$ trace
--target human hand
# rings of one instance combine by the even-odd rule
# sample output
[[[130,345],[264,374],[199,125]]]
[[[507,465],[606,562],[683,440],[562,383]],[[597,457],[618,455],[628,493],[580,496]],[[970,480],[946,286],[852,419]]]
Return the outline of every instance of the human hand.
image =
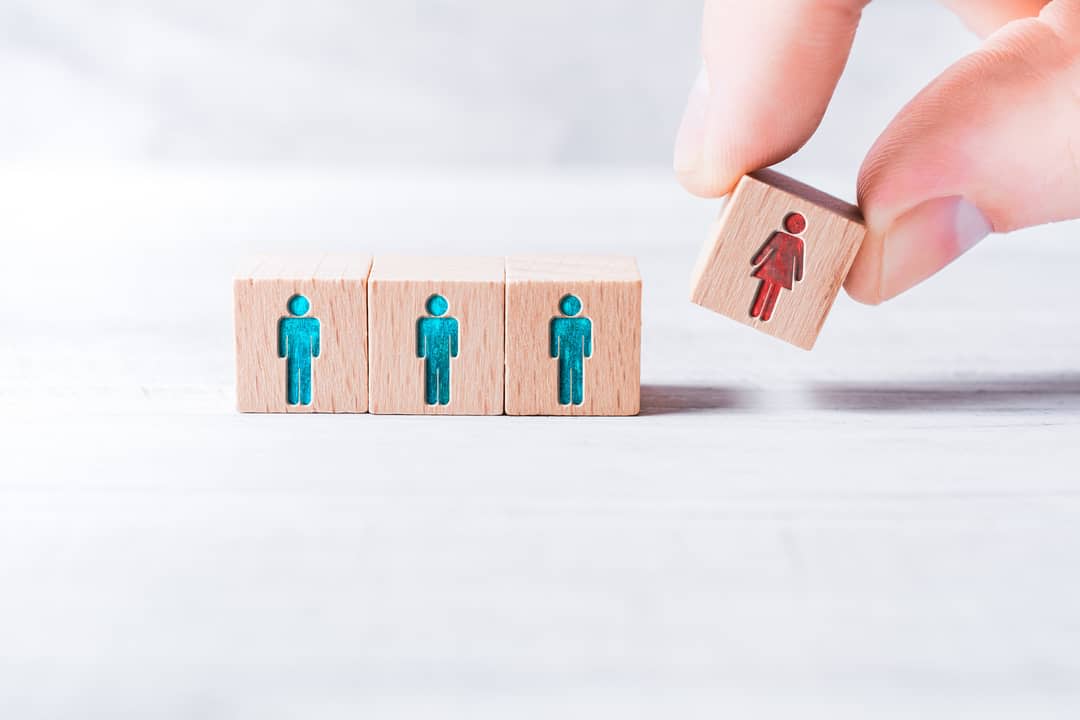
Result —
[[[929,277],[989,234],[1080,216],[1080,0],[942,0],[986,39],[980,49],[951,66],[904,107],[875,143],[859,171],[858,196],[869,234],[844,285],[857,301],[879,304]],[[694,194],[714,198],[728,193],[744,173],[779,162],[797,151],[817,129],[848,57],[861,12],[870,0],[706,0],[703,39],[704,66],[692,91],[675,146],[675,169],[683,185]]]

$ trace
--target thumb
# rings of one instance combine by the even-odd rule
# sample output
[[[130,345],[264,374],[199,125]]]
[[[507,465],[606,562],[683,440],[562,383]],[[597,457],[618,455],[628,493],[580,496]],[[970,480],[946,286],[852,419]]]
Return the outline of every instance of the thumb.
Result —
[[[989,37],[982,48],[952,66],[902,110],[872,148],[860,172],[859,198],[870,231],[845,284],[852,298],[875,304],[901,293],[941,269],[987,235],[1080,216],[1080,0],[1055,0],[1036,18],[1014,21]]]

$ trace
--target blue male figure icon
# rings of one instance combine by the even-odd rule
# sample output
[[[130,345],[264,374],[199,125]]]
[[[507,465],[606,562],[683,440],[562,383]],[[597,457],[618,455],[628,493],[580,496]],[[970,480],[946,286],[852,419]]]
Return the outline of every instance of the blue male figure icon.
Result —
[[[312,401],[312,358],[320,356],[320,321],[313,317],[304,317],[310,309],[310,302],[304,295],[298,294],[289,299],[287,306],[290,316],[283,317],[279,320],[278,331],[278,356],[286,359],[286,392],[288,405],[310,405]]]
[[[592,323],[588,317],[576,317],[582,308],[581,300],[575,295],[569,294],[560,299],[559,308],[564,317],[553,317],[550,323],[550,357],[558,359],[558,395],[560,405],[580,405],[584,402],[583,359],[592,357]]]
[[[450,371],[450,359],[459,355],[459,328],[457,319],[450,317],[443,317],[448,310],[449,304],[445,297],[436,293],[427,300],[426,307],[430,317],[420,317],[417,322],[417,358],[425,358],[425,402],[429,405],[448,405],[450,401],[451,382]]]

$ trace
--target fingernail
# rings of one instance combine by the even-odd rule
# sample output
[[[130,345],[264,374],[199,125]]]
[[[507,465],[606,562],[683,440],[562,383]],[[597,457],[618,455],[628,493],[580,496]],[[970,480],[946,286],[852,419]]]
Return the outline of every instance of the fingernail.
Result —
[[[691,89],[686,108],[677,135],[674,154],[674,170],[680,175],[693,173],[699,170],[703,162],[705,130],[709,101],[709,80],[706,68],[702,66]]]
[[[883,300],[896,296],[933,275],[993,232],[992,224],[975,205],[959,195],[926,201],[898,218],[884,236],[881,266],[881,296]]]

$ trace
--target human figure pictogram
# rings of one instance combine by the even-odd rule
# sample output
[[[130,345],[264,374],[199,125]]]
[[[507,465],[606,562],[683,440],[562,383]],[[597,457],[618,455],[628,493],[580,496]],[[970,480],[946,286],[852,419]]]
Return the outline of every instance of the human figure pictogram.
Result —
[[[805,231],[807,224],[805,217],[801,213],[791,212],[784,220],[784,231],[775,231],[750,263],[756,267],[752,275],[762,280],[750,315],[764,322],[771,318],[782,287],[791,291],[794,282],[803,280],[804,258],[804,241],[798,236]]]
[[[558,396],[560,405],[582,405],[584,400],[583,359],[592,357],[592,323],[588,317],[575,317],[581,312],[582,306],[580,299],[576,295],[569,294],[560,299],[559,308],[564,317],[553,317],[550,322],[550,357],[558,359]]]
[[[286,359],[286,400],[288,405],[310,405],[312,401],[312,359],[320,356],[320,321],[313,317],[304,317],[310,309],[310,302],[304,295],[298,294],[290,298],[287,305],[290,316],[280,318],[278,326],[278,357]]]
[[[450,306],[444,296],[436,294],[427,299],[426,308],[430,316],[417,319],[417,357],[425,359],[425,402],[429,405],[446,405],[450,403],[451,384],[450,359],[459,355],[459,328],[457,318],[443,317]]]

